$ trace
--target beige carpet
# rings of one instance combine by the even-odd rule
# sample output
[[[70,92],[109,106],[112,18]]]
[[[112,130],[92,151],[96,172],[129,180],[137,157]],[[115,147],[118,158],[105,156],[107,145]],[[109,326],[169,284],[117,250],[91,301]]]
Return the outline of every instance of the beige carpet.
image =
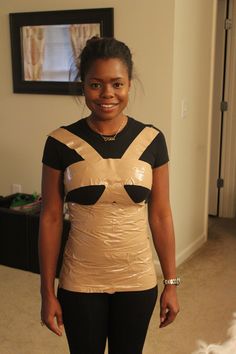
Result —
[[[232,319],[232,315],[236,310],[236,220],[228,219],[210,219],[209,240],[191,259],[179,267],[178,272],[182,279],[182,284],[178,289],[181,311],[175,323],[164,329],[159,330],[159,303],[156,308],[152,318],[143,354],[190,354],[197,349],[196,341],[200,339],[208,343],[224,342],[227,337],[227,330]],[[38,275],[6,267],[0,265],[0,354],[68,354],[66,338],[59,338],[40,326],[40,316],[39,279]]]

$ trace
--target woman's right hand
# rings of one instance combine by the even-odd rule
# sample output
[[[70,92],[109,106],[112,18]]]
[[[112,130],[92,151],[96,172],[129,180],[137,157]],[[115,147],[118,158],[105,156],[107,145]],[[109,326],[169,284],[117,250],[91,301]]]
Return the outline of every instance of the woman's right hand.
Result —
[[[46,325],[50,330],[59,336],[62,336],[63,326],[62,312],[60,304],[56,296],[46,297],[43,296],[42,299],[41,315],[41,319],[42,323]]]

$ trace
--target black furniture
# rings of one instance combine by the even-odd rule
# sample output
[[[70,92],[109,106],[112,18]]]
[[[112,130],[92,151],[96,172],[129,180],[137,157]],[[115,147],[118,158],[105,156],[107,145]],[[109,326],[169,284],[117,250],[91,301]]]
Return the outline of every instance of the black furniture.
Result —
[[[39,273],[38,246],[39,213],[25,213],[21,211],[17,211],[9,208],[13,199],[16,195],[14,194],[9,196],[0,198],[0,264],[36,273]],[[70,227],[70,223],[68,220],[64,220],[63,227],[62,242],[57,268],[57,277],[60,271],[65,244],[67,240]]]

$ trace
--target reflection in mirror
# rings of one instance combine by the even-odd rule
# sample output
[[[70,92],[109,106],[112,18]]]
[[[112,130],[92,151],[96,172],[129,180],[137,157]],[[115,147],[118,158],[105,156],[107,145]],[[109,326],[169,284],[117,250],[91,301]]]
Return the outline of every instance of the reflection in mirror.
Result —
[[[22,60],[24,68],[24,81],[53,81],[62,82],[69,81],[69,75],[70,70],[75,66],[76,61],[80,54],[88,39],[94,36],[100,36],[100,23],[96,23],[92,24],[76,24],[54,25],[28,26],[21,27],[21,39],[23,56]],[[74,80],[72,76],[70,80]]]

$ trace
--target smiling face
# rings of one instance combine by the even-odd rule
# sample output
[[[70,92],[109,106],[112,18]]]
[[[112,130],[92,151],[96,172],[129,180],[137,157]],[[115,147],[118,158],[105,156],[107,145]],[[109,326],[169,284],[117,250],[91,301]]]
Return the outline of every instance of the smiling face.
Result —
[[[118,58],[112,58],[108,59],[96,59],[85,76],[84,85],[84,92],[86,104],[91,111],[91,118],[98,120],[114,120],[118,121],[125,116],[123,112],[128,103],[128,94],[130,86],[130,82],[126,65]]]

